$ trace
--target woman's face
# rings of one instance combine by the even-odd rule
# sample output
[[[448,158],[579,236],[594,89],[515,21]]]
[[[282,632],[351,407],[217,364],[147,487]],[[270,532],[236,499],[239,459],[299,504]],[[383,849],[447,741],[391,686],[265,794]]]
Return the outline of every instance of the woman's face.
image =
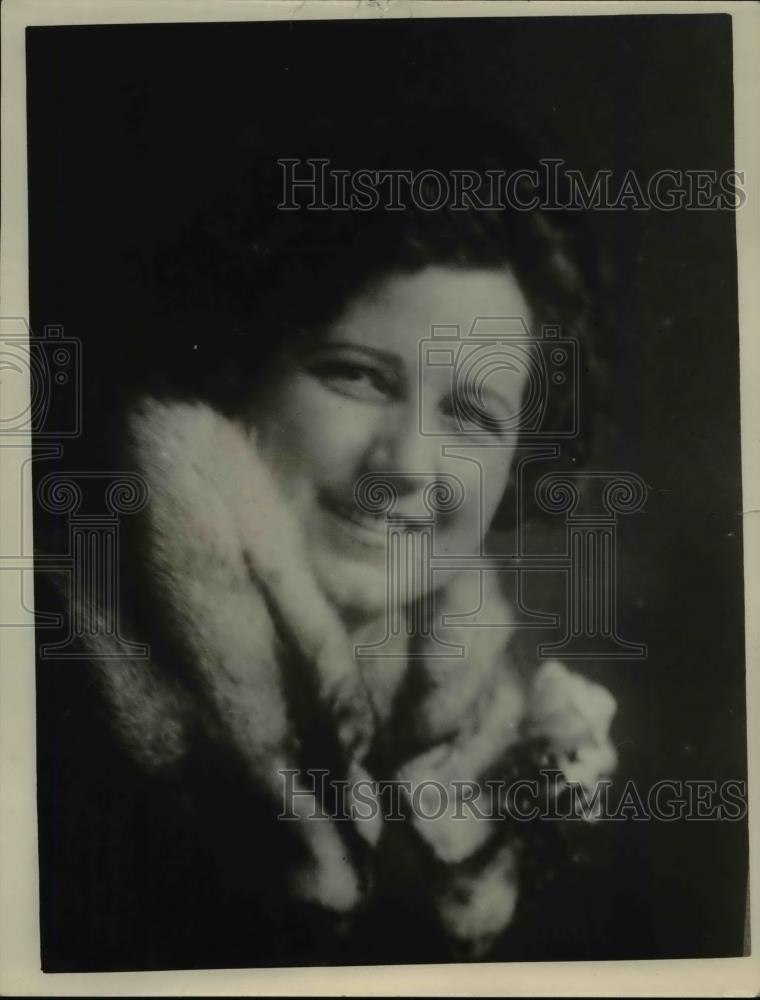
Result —
[[[368,616],[381,613],[386,604],[386,514],[374,515],[358,509],[354,486],[364,475],[373,474],[394,483],[398,498],[392,514],[413,516],[427,513],[422,492],[434,480],[455,476],[463,488],[463,501],[456,510],[436,515],[434,534],[435,555],[476,555],[508,481],[515,445],[500,426],[519,410],[526,379],[525,367],[493,364],[477,400],[460,398],[471,389],[458,384],[446,359],[462,348],[455,329],[435,338],[435,355],[421,352],[421,343],[430,341],[433,326],[458,327],[464,339],[477,317],[529,317],[528,306],[514,277],[507,270],[457,269],[433,266],[411,275],[395,275],[353,300],[321,339],[298,348],[279,363],[251,404],[249,415],[257,430],[259,443],[303,529],[313,566],[323,587],[342,611]],[[444,570],[435,573],[434,586],[438,587],[449,574]],[[458,408],[463,402],[471,407],[465,417]]]

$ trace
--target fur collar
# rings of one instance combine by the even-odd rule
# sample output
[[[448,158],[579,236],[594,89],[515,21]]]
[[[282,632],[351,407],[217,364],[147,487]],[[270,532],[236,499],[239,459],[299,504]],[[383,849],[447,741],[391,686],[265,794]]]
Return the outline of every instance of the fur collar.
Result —
[[[387,678],[381,663],[358,669],[342,624],[308,569],[297,524],[258,453],[255,436],[204,403],[146,400],[132,414],[129,426],[131,460],[148,485],[151,498],[145,515],[143,579],[166,635],[159,637],[147,662],[126,659],[119,639],[99,631],[86,640],[87,651],[110,709],[114,733],[147,774],[169,772],[180,762],[192,759],[194,735],[199,729],[231,747],[244,762],[253,784],[269,796],[273,808],[282,806],[282,770],[302,765],[296,701],[330,720],[350,779],[369,778],[366,763]],[[451,660],[424,654],[407,669],[414,672],[416,699],[405,720],[418,750],[393,776],[412,781],[476,781],[523,734],[530,691],[509,660],[510,629],[484,624],[478,627],[440,626],[439,638],[465,646],[465,657]],[[509,922],[516,897],[513,849],[501,836],[501,846],[476,873],[462,874],[458,868],[494,838],[493,823],[456,821],[414,822],[438,862],[452,867],[452,878],[437,895],[440,917],[456,939],[483,942]],[[349,858],[338,824],[308,821],[315,804],[303,786],[297,804],[309,860],[292,874],[293,893],[343,914],[356,909],[365,891],[361,874]],[[468,573],[453,581],[439,608],[441,613],[477,612],[475,622],[508,622],[511,612],[492,575]],[[370,849],[379,842],[383,825],[380,818],[356,825]],[[96,601],[86,610],[98,621]]]

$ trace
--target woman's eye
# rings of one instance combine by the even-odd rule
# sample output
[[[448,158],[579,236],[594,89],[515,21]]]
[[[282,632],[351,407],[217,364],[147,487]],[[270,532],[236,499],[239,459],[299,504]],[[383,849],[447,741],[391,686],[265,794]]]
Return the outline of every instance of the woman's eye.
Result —
[[[392,395],[392,387],[388,378],[380,371],[370,366],[348,361],[323,361],[311,367],[311,371],[322,383],[338,393],[356,398],[370,400],[382,400]]]
[[[455,430],[461,433],[487,433],[497,437],[502,436],[502,421],[499,417],[489,413],[475,405],[474,401],[457,398],[449,398],[441,402],[441,411],[444,418]]]

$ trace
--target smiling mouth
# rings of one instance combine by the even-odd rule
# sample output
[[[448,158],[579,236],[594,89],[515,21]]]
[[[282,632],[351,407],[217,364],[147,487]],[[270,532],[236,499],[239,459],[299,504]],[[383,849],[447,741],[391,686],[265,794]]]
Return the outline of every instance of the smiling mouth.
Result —
[[[353,540],[360,541],[371,547],[384,547],[387,534],[387,521],[384,513],[375,515],[359,510],[353,502],[345,503],[323,498],[321,502],[323,507],[334,521],[338,522],[339,526],[350,534]]]
[[[322,507],[329,515],[332,522],[337,524],[344,534],[348,535],[352,543],[360,543],[372,548],[385,548],[389,523],[406,532],[417,533],[430,525],[430,515],[417,512],[397,512],[389,520],[385,512],[374,514],[359,509],[354,502],[347,503],[324,496],[321,501]]]

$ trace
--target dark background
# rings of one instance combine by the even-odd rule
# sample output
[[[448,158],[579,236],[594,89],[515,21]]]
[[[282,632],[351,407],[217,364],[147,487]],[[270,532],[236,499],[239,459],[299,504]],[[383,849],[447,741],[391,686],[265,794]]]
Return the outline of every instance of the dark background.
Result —
[[[148,306],[140,275],[142,262],[223,184],[236,155],[269,122],[282,116],[294,124],[335,107],[350,118],[389,109],[400,98],[434,108],[466,104],[505,123],[537,157],[559,157],[588,177],[601,168],[619,178],[632,167],[645,179],[657,171],[733,168],[731,20],[729,15],[604,17],[42,28],[28,29],[31,320],[35,335],[53,323],[84,342],[85,436],[67,446],[63,461],[81,469],[94,428],[134,347]],[[651,488],[645,510],[621,522],[620,605],[623,637],[648,643],[647,660],[584,665],[614,692],[621,706],[613,734],[621,754],[620,779],[744,779],[746,771],[735,227],[730,211],[594,212],[589,219],[614,278],[613,321],[605,351],[611,374],[613,420],[595,459],[596,467],[636,471]],[[693,957],[738,954],[743,942],[747,833],[743,823],[617,824],[599,833],[608,860],[595,885],[571,875],[535,905],[534,924],[545,932],[515,938],[515,958]],[[43,935],[46,968],[66,963],[44,921],[56,910],[61,875],[45,876],[47,777],[41,772]],[[54,467],[41,459],[39,475]]]

